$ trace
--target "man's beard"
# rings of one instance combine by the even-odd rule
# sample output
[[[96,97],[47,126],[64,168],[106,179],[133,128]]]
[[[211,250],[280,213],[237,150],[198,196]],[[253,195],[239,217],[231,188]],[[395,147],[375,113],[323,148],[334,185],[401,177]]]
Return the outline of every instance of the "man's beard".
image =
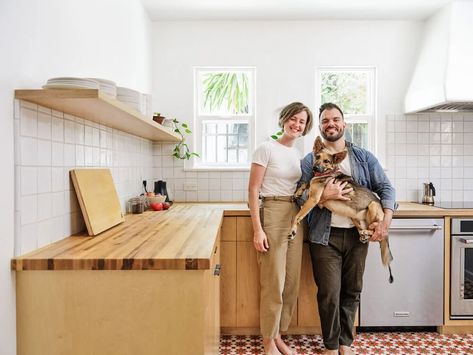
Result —
[[[344,133],[344,132],[343,128],[342,130],[338,132],[338,134],[330,136],[329,136],[324,132],[326,131],[321,131],[321,134],[323,138],[327,141],[332,142],[338,141],[339,139],[343,137]]]

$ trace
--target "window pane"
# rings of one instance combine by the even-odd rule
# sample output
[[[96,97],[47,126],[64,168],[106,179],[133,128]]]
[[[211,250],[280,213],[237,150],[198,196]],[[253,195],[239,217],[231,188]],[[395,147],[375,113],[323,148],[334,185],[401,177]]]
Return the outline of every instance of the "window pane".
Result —
[[[354,114],[370,114],[368,106],[368,78],[368,72],[362,71],[323,71],[320,73],[321,77],[321,103],[332,102],[341,107],[345,115]]]
[[[249,159],[248,152],[248,122],[228,122],[215,124],[214,121],[203,121],[203,134],[202,139],[203,143],[203,149],[202,162],[207,163],[247,164]]]
[[[205,138],[204,141],[207,142],[205,151],[206,151],[205,157],[206,157],[207,162],[216,162],[216,136],[214,135],[210,135]]]
[[[246,149],[240,149],[239,153],[238,162],[241,163],[246,163],[248,160],[248,150]]]
[[[218,136],[217,139],[217,162],[227,162],[227,137],[225,136]]]
[[[368,149],[368,123],[351,123],[347,122],[345,133],[345,139],[353,143],[358,146],[363,148]]]
[[[251,95],[253,75],[251,71],[200,71],[198,77],[198,85],[199,89],[198,96],[198,105],[200,114],[207,115],[244,115],[251,114],[252,110],[250,106],[250,95]]]
[[[227,132],[227,124],[223,123],[221,124],[217,124],[217,133],[220,134],[226,134]]]
[[[237,149],[228,149],[228,163],[232,164],[236,164],[238,162],[237,157]]]
[[[206,133],[209,134],[215,134],[216,132],[216,124],[209,124],[211,123],[204,125],[205,128],[206,126]]]

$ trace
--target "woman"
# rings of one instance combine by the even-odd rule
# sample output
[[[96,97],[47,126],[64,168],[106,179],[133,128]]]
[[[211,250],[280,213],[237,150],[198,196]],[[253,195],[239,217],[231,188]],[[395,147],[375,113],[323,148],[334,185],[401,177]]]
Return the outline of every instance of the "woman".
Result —
[[[313,117],[309,108],[302,103],[294,102],[283,108],[279,118],[279,125],[283,131],[282,137],[275,141],[265,142],[257,148],[253,156],[249,182],[249,205],[254,233],[254,243],[260,268],[260,325],[265,353],[269,355],[290,355],[294,353],[282,340],[280,332],[288,329],[297,301],[299,286],[303,239],[303,229],[299,228],[296,237],[292,240],[288,238],[292,219],[299,210],[292,197],[301,176],[300,153],[294,146],[296,139],[307,134],[312,126]],[[331,188],[325,190],[322,199],[339,198],[344,185],[330,183]],[[261,208],[258,200],[262,197]]]

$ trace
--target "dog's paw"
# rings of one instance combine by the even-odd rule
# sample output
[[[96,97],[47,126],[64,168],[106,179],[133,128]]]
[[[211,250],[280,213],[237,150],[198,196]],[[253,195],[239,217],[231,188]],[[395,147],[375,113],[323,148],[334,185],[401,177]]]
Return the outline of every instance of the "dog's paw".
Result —
[[[369,230],[360,230],[359,233],[360,237],[360,241],[364,243],[368,242],[370,238],[373,233],[373,231]]]
[[[293,240],[295,238],[297,230],[293,229],[292,229],[290,233],[288,234],[288,238],[289,240]]]

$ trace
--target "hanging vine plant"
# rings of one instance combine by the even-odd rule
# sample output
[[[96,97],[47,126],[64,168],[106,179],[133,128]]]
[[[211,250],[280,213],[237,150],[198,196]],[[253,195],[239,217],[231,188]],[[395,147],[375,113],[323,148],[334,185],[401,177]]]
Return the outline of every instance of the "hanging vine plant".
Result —
[[[189,128],[188,124],[184,123],[180,123],[175,117],[172,121],[174,125],[174,132],[178,133],[181,137],[181,141],[174,147],[172,156],[178,159],[189,160],[192,156],[200,157],[198,153],[192,152],[189,147],[185,141],[185,134],[190,134],[193,132]]]

